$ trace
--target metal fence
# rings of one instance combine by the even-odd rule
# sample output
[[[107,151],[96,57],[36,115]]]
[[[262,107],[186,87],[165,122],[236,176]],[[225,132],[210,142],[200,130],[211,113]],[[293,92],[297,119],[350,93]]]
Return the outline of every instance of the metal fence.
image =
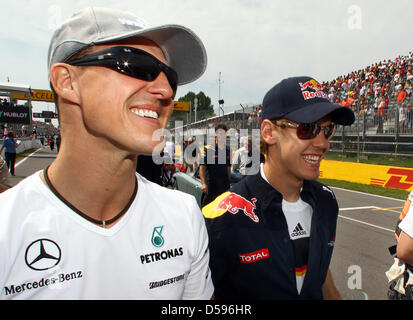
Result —
[[[362,155],[377,154],[393,156],[400,156],[413,157],[413,114],[411,108],[406,107],[412,102],[412,96],[403,104],[397,103],[395,98],[392,98],[388,106],[381,115],[376,109],[371,112],[360,112],[360,107],[357,105],[356,115],[356,119],[353,125],[346,127],[340,126],[330,143],[330,150],[343,153],[357,153],[358,157]]]

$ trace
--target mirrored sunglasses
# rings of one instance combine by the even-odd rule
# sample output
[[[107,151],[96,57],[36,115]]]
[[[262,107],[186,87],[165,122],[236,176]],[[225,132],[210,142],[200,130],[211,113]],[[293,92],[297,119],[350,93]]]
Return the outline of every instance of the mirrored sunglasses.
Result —
[[[147,52],[133,47],[123,46],[117,46],[87,55],[75,60],[69,61],[67,63],[74,66],[103,66],[135,78],[146,81],[154,81],[162,71],[165,74],[173,91],[176,92],[178,84],[178,75],[175,70],[163,63]]]
[[[297,137],[303,140],[313,139],[323,130],[324,135],[327,140],[330,140],[333,136],[335,132],[336,128],[336,123],[331,123],[326,126],[322,126],[315,122],[313,123],[297,123],[286,120],[283,120],[278,123],[275,123],[275,125],[280,126],[288,126],[296,129]]]

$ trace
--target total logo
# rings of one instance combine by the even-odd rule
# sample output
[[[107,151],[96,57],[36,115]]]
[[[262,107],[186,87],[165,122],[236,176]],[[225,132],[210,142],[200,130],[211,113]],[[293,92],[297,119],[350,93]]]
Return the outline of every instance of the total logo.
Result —
[[[249,263],[253,263],[270,257],[269,251],[268,248],[264,248],[250,253],[240,254],[238,254],[238,256],[241,264],[242,263],[244,264]]]

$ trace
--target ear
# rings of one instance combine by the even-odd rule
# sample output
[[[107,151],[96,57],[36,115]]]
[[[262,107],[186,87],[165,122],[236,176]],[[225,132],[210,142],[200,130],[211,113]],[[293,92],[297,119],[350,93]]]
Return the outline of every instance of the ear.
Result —
[[[50,81],[55,91],[60,98],[67,101],[72,104],[80,105],[80,100],[76,84],[74,83],[75,75],[73,71],[69,65],[64,63],[56,63],[51,67],[50,74]]]
[[[268,145],[272,145],[277,143],[277,132],[274,127],[274,125],[270,120],[266,119],[262,121],[261,128],[261,134],[262,138]]]

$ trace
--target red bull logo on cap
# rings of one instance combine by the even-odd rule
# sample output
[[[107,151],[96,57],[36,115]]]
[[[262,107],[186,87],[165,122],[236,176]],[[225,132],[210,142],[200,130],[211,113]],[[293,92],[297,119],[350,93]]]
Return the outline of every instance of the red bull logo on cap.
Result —
[[[311,99],[317,97],[326,98],[327,100],[328,96],[321,90],[323,90],[323,86],[313,79],[310,80],[303,83],[302,82],[298,82],[305,100]],[[312,89],[312,91],[308,91],[308,89]]]
[[[255,222],[258,223],[259,219],[255,213],[256,205],[255,207],[256,198],[253,198],[249,201],[243,197],[238,195],[234,193],[230,193],[221,200],[218,204],[215,210],[220,210],[220,209],[228,211],[233,214],[237,214],[241,210],[250,218]]]
[[[303,83],[300,82],[299,84],[301,88],[302,91],[307,90],[305,89],[310,88],[314,90],[319,91],[323,89],[322,85],[317,82],[316,80],[312,79]]]

